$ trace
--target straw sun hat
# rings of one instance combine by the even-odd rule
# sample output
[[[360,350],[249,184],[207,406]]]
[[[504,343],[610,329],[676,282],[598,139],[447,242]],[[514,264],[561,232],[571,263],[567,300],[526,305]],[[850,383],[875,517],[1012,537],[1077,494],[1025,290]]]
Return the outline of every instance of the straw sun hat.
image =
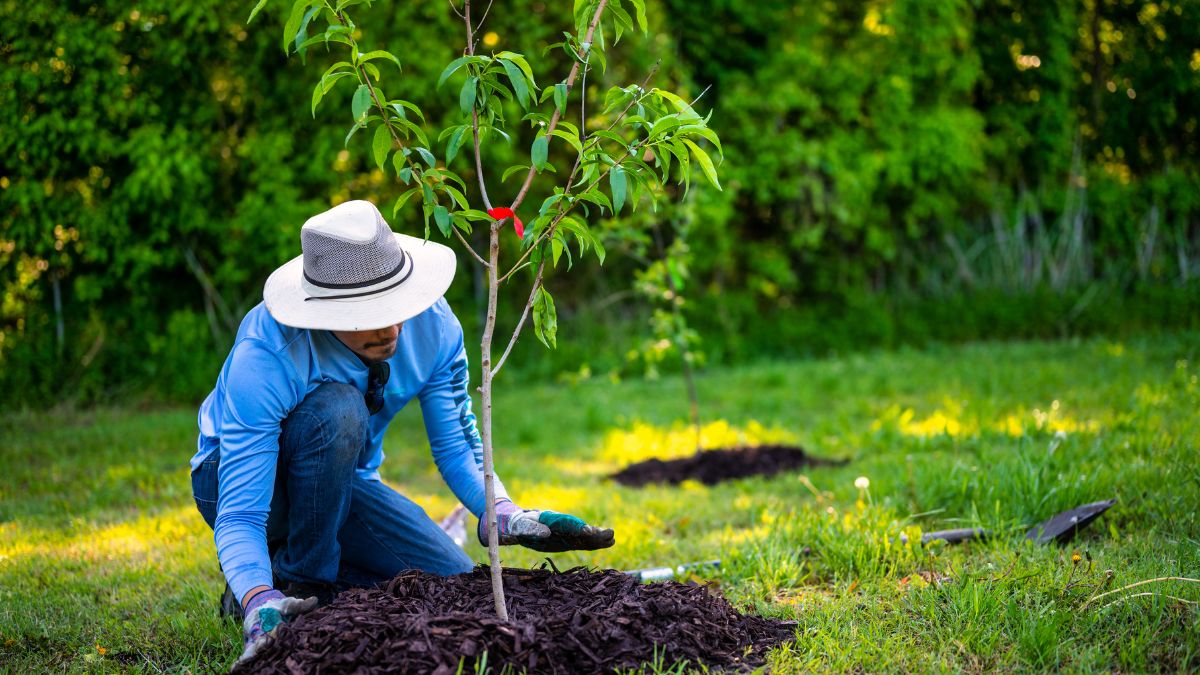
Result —
[[[301,229],[302,255],[281,266],[268,278],[264,290],[266,308],[279,323],[298,328],[350,331],[370,330],[388,327],[416,316],[434,304],[449,287],[456,268],[456,257],[449,247],[392,231],[374,204],[360,200],[345,202],[309,219]]]

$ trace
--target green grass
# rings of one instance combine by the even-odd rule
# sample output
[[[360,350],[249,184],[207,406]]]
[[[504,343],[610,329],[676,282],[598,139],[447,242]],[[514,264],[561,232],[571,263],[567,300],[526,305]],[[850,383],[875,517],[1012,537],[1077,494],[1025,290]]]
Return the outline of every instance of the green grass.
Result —
[[[1100,591],[1160,576],[1200,578],[1200,383],[1200,336],[1181,333],[1119,344],[1103,340],[948,347],[706,372],[700,380],[707,446],[743,441],[795,441],[817,454],[853,460],[845,466],[723,484],[627,489],[603,479],[606,474],[637,459],[690,453],[687,406],[680,380],[614,382],[595,379],[572,385],[522,386],[504,379],[496,410],[499,471],[519,504],[570,511],[617,528],[618,544],[605,552],[555,555],[559,568],[578,564],[633,568],[721,558],[725,565],[711,576],[737,606],[798,621],[796,642],[771,654],[773,670],[1195,670],[1200,667],[1198,606],[1170,598],[1200,601],[1200,583],[1161,581],[1084,604]],[[216,618],[216,599],[222,586],[210,533],[192,506],[187,468],[195,438],[195,411],[122,409],[15,416],[0,421],[0,670],[204,670],[227,667],[239,653],[239,628]],[[428,457],[416,406],[396,419],[386,445],[385,478],[439,517],[455,504]],[[1120,503],[1068,548],[1034,547],[1020,541],[1023,528],[1064,508],[1112,496]],[[988,543],[949,548],[898,544],[899,533],[980,525],[1001,534]],[[541,554],[505,548],[506,564],[537,565]],[[1158,594],[1104,604],[1141,590]],[[866,491],[854,487],[859,475],[871,480]]]

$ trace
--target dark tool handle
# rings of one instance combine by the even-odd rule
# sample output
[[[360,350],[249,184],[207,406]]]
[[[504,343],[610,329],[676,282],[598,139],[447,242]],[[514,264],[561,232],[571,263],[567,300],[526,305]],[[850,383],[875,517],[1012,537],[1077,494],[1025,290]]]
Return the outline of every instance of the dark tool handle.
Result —
[[[982,540],[986,538],[988,534],[986,530],[978,528],[963,528],[959,529],[929,532],[922,535],[922,543],[927,544],[936,540],[942,540],[948,543],[953,544],[971,540]]]

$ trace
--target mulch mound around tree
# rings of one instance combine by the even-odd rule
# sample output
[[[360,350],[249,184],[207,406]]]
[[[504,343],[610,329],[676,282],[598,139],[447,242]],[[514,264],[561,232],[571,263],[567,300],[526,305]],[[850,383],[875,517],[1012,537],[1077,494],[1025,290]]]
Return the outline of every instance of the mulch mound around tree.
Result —
[[[275,639],[235,672],[274,673],[344,672],[367,673],[431,673],[445,675],[473,671],[486,652],[486,665],[497,673],[507,668],[516,673],[605,673],[655,662],[666,665],[686,661],[719,670],[745,670],[762,664],[767,649],[794,638],[794,623],[741,614],[708,587],[669,581],[644,585],[623,571],[576,568],[563,572],[540,569],[505,569],[504,575],[510,619],[506,624],[495,617],[488,568],[480,566],[470,573],[446,578],[417,571],[402,573],[382,588],[346,590],[331,604],[308,613],[279,628]]]
[[[629,486],[638,487],[651,483],[663,483],[676,484],[688,480],[697,480],[707,485],[713,485],[724,481],[755,476],[769,476],[782,472],[812,466],[837,466],[846,462],[813,457],[799,447],[776,445],[707,450],[687,457],[670,460],[651,459],[627,466],[610,477],[618,483]]]

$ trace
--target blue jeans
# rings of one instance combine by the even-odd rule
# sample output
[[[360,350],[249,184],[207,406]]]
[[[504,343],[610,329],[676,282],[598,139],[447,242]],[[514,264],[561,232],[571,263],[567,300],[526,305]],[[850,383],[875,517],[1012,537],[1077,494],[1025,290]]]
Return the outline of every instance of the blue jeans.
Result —
[[[471,571],[474,562],[428,516],[421,507],[378,480],[365,480],[355,472],[361,454],[367,451],[369,417],[362,393],[348,384],[326,383],[313,390],[283,422],[274,490],[266,531],[276,586],[284,586],[289,582],[330,584],[340,589],[372,585],[390,579],[403,570],[418,569],[445,576]],[[211,528],[217,516],[219,448],[192,473],[193,489],[197,508]]]

